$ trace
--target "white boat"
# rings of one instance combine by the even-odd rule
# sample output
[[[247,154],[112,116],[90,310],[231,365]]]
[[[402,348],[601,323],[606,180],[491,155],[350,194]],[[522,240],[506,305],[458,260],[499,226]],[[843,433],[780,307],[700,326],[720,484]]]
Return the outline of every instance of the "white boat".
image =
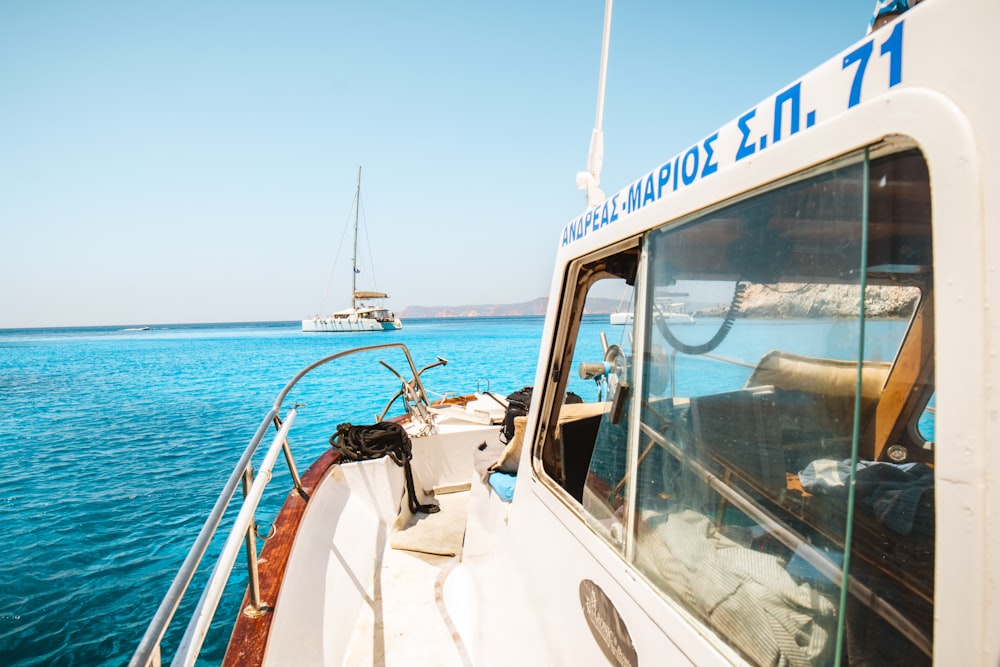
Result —
[[[387,457],[351,462],[344,447],[327,449],[291,491],[259,558],[254,540],[253,508],[296,418],[283,391],[263,420],[132,659],[134,665],[159,664],[161,640],[232,494],[244,476],[254,480],[177,650],[173,664],[193,665],[231,568],[246,540],[251,584],[230,640],[225,664],[258,665],[649,665],[1000,665],[1000,458],[994,454],[1000,438],[1000,300],[995,262],[1000,253],[1000,131],[997,124],[1000,5],[993,0],[929,0],[897,18],[605,199],[590,177],[591,207],[563,228],[529,407],[503,444],[491,396],[431,407],[409,354],[399,390],[409,408],[399,421],[412,443],[411,478]],[[680,279],[698,303],[725,289],[730,306],[717,331],[697,340],[701,327],[678,331],[653,309],[637,308],[632,329],[617,342],[581,339],[587,293],[603,283],[635,284],[637,304]],[[566,393],[575,372],[602,385],[601,399],[578,404]],[[248,465],[270,425],[280,426],[257,472]],[[295,376],[340,359],[351,351],[322,360]],[[805,313],[789,327],[787,312]]]
[[[667,301],[658,306],[657,316],[665,319],[672,324],[692,324],[697,323],[694,315],[685,311],[685,303],[677,301]],[[631,325],[634,321],[634,312],[618,310],[610,315],[610,324],[620,326]]]
[[[353,332],[398,330],[402,328],[402,321],[391,311],[385,308],[364,305],[366,300],[387,298],[386,293],[354,291],[353,307],[333,313],[327,317],[317,316],[302,321],[302,332]]]
[[[354,332],[398,330],[402,328],[402,323],[393,312],[381,305],[382,300],[388,298],[388,294],[382,292],[358,290],[357,285],[358,225],[360,206],[361,168],[359,166],[354,207],[353,249],[352,256],[352,274],[351,307],[331,314],[327,316],[317,315],[312,318],[302,320],[302,332]]]

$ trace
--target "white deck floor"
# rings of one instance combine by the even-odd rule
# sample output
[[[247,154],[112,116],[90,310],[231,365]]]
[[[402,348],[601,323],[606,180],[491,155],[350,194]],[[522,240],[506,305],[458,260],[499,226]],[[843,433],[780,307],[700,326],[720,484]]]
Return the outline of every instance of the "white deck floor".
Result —
[[[429,515],[418,515],[405,530],[398,532],[387,546],[380,569],[375,578],[371,607],[359,616],[344,663],[348,665],[367,665],[406,666],[421,665],[460,666],[468,663],[453,626],[442,610],[439,581],[446,575],[446,570],[461,551],[461,540],[464,530],[469,491],[436,496],[442,511]]]

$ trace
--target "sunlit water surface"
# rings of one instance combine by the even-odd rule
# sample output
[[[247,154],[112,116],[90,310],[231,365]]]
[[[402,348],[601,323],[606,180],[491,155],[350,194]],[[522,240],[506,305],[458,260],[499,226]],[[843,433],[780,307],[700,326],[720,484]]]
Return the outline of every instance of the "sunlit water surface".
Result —
[[[298,370],[318,359],[356,346],[404,342],[419,369],[443,356],[449,364],[428,371],[423,380],[431,398],[489,389],[502,396],[533,383],[543,325],[542,318],[409,320],[402,331],[373,334],[302,334],[297,323],[153,326],[147,330],[120,327],[0,331],[0,571],[0,665],[119,665],[127,663],[230,472],[282,387]],[[339,422],[371,423],[398,388],[398,380],[377,362],[383,360],[402,372],[406,361],[396,349],[329,365],[311,374],[290,393],[284,407],[302,403],[290,441],[300,471],[323,452]],[[204,664],[219,664],[247,580],[239,564],[201,658]],[[601,360],[600,332],[627,347],[627,329],[610,326],[607,315],[587,317],[577,345],[576,359]],[[748,325],[742,335],[731,335],[719,352],[752,361],[775,343],[774,331],[756,333]],[[287,470],[279,464],[257,519],[265,524],[273,517],[291,486]],[[706,370],[684,369],[678,361],[679,376],[719,380],[720,387],[740,380]],[[597,399],[597,386],[572,374],[570,389],[589,401]],[[165,655],[170,658],[184,628],[179,622],[165,638]],[[189,594],[176,617],[189,617],[196,600]],[[803,331],[792,323],[782,332],[792,340],[803,340]],[[219,553],[222,538],[212,543],[208,554]],[[193,582],[196,588],[208,575],[200,571]]]

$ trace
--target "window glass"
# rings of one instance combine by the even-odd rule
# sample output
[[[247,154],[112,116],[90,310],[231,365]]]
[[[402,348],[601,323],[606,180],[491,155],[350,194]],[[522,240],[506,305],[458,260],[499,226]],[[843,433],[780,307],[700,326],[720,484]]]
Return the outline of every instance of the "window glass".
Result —
[[[935,436],[935,396],[932,394],[926,406],[920,415],[917,427],[917,432],[919,437],[929,443],[925,446],[932,447]]]
[[[632,352],[633,281],[638,259],[638,248],[632,247],[619,253],[598,258],[575,268],[577,282],[571,309],[575,315],[564,335],[569,339],[559,366],[565,368],[542,451],[542,462],[545,473],[584,508],[583,513],[589,524],[620,551],[623,543],[622,519],[625,511],[625,496],[622,483],[627,463],[627,399],[631,397],[629,376]]]
[[[933,449],[915,426],[933,390],[933,311],[928,178],[922,157],[915,150],[866,163],[864,159],[739,202],[680,226],[653,232],[646,239],[647,266],[640,345],[642,359],[634,428],[636,470],[632,557],[637,568],[667,596],[682,605],[754,664],[832,665],[839,651],[843,664],[919,664],[930,660],[933,585]],[[606,511],[625,518],[626,495],[612,484]],[[851,553],[848,575],[842,574],[846,551]],[[628,440],[609,426],[609,438]]]

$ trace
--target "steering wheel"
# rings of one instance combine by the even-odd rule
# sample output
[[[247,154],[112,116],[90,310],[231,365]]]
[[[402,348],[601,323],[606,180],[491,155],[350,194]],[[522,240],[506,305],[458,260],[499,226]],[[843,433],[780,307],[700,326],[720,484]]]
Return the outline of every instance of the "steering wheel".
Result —
[[[614,344],[609,346],[604,359],[608,391],[608,397],[612,405],[609,417],[612,424],[616,424],[620,422],[629,393],[630,387],[628,381],[628,363],[627,356],[619,345]]]
[[[628,363],[626,355],[619,345],[615,344],[609,346],[604,358],[608,391],[607,399],[613,401],[619,389],[623,385],[627,386],[628,374]]]

